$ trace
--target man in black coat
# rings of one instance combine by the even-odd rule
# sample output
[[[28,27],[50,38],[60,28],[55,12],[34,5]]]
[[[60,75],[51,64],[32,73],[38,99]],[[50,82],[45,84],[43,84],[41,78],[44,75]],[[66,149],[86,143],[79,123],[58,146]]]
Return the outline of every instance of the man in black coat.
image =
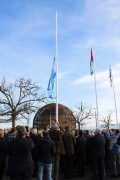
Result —
[[[67,178],[71,178],[73,170],[73,159],[75,144],[75,137],[72,133],[71,130],[71,126],[69,125],[70,126],[66,126],[64,135],[63,136],[63,142],[65,151],[65,155],[63,157],[64,161],[64,165],[65,177]]]
[[[0,130],[0,180],[2,180],[3,176],[6,163],[6,157],[8,152],[8,148],[4,138],[4,134],[3,130]]]
[[[105,149],[105,140],[104,135],[103,137],[100,133],[100,130],[96,130],[95,132],[95,136],[92,137],[91,142],[91,152],[92,158],[91,156],[92,162],[92,168],[94,179],[95,180],[103,180],[104,174],[104,165]]]
[[[84,136],[83,135],[83,131],[81,130],[79,130],[79,135],[76,139],[76,149],[75,147],[77,161],[78,163],[78,175],[79,177],[83,177],[85,174],[85,166],[86,152],[86,140]]]
[[[36,153],[38,157],[38,180],[42,180],[43,178],[44,169],[45,169],[46,175],[46,179],[48,180],[52,180],[52,168],[53,158],[56,152],[56,150],[54,142],[50,139],[48,130],[47,129],[43,131],[43,138],[41,138],[38,142],[36,149]]]
[[[39,140],[39,138],[37,134],[37,129],[33,129],[32,134],[31,136],[30,136],[33,141],[34,145],[35,145],[31,152],[32,153],[32,157],[34,164],[35,168],[33,172],[33,176],[36,177],[37,176],[38,166],[38,161],[36,153],[36,146]]]
[[[9,148],[11,155],[11,180],[31,180],[32,178],[32,174],[34,167],[34,166],[31,154],[31,150],[34,146],[34,145],[33,141],[29,138],[25,138],[25,134],[26,132],[25,128],[21,126],[18,130],[17,138],[11,141],[9,147]]]
[[[60,155],[64,155],[65,154],[63,140],[62,141],[62,137],[64,133],[63,127],[62,129],[61,125],[60,127],[59,124],[55,122],[55,125],[54,123],[51,129],[50,128],[49,134],[50,138],[54,141],[56,149],[56,153],[54,158],[53,169],[53,180],[59,180],[59,169],[60,159]]]

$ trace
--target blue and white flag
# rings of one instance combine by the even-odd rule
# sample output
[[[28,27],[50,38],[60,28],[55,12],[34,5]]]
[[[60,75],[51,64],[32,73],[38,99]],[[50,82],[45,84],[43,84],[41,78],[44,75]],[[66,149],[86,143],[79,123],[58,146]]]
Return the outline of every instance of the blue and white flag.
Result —
[[[51,75],[49,80],[48,87],[47,89],[49,98],[53,100],[54,96],[55,80],[56,78],[56,71],[55,58],[54,58],[52,70]]]

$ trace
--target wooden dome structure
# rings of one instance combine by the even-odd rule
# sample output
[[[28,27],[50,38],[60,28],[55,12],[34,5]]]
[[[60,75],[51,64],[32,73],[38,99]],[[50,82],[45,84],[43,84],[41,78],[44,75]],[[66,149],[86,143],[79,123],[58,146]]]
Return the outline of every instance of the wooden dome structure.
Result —
[[[54,103],[50,103],[52,104],[48,104],[39,109],[34,118],[33,123],[33,128],[42,129],[47,126],[51,127],[51,122],[55,120],[56,118],[56,104]],[[71,125],[73,130],[75,129],[76,125],[76,121],[74,116],[71,110],[67,107],[61,104],[58,104],[58,118],[59,124],[63,127],[68,126],[66,125]]]

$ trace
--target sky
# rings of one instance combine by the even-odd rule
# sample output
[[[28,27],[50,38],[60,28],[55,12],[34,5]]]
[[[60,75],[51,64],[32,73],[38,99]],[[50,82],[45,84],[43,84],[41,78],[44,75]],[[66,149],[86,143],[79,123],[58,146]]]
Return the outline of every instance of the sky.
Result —
[[[58,96],[59,102],[69,107],[74,107],[82,101],[84,105],[96,107],[95,96],[94,80],[93,76],[90,76],[90,49],[93,48],[93,53],[96,75],[99,115],[104,116],[109,110],[113,110],[113,117],[115,114],[113,91],[110,86],[109,77],[109,66],[111,66],[113,75],[116,99],[118,114],[119,118],[120,96],[120,0],[99,0],[101,1],[93,0],[62,0],[58,1],[52,0],[0,0],[0,64],[1,68],[0,73],[0,78],[5,77],[9,82],[13,82],[17,78],[21,77],[30,78],[41,86],[43,92],[47,94],[47,87],[52,67],[53,60],[56,53],[55,46],[55,13],[58,12],[58,49],[59,89],[59,94]]]

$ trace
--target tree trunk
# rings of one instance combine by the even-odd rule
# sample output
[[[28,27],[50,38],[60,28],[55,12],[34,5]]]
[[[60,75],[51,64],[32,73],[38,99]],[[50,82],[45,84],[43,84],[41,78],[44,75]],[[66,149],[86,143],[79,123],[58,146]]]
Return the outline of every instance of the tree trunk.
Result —
[[[78,123],[78,128],[80,131],[81,128],[80,123]]]
[[[12,127],[15,127],[16,123],[16,117],[12,117]]]

